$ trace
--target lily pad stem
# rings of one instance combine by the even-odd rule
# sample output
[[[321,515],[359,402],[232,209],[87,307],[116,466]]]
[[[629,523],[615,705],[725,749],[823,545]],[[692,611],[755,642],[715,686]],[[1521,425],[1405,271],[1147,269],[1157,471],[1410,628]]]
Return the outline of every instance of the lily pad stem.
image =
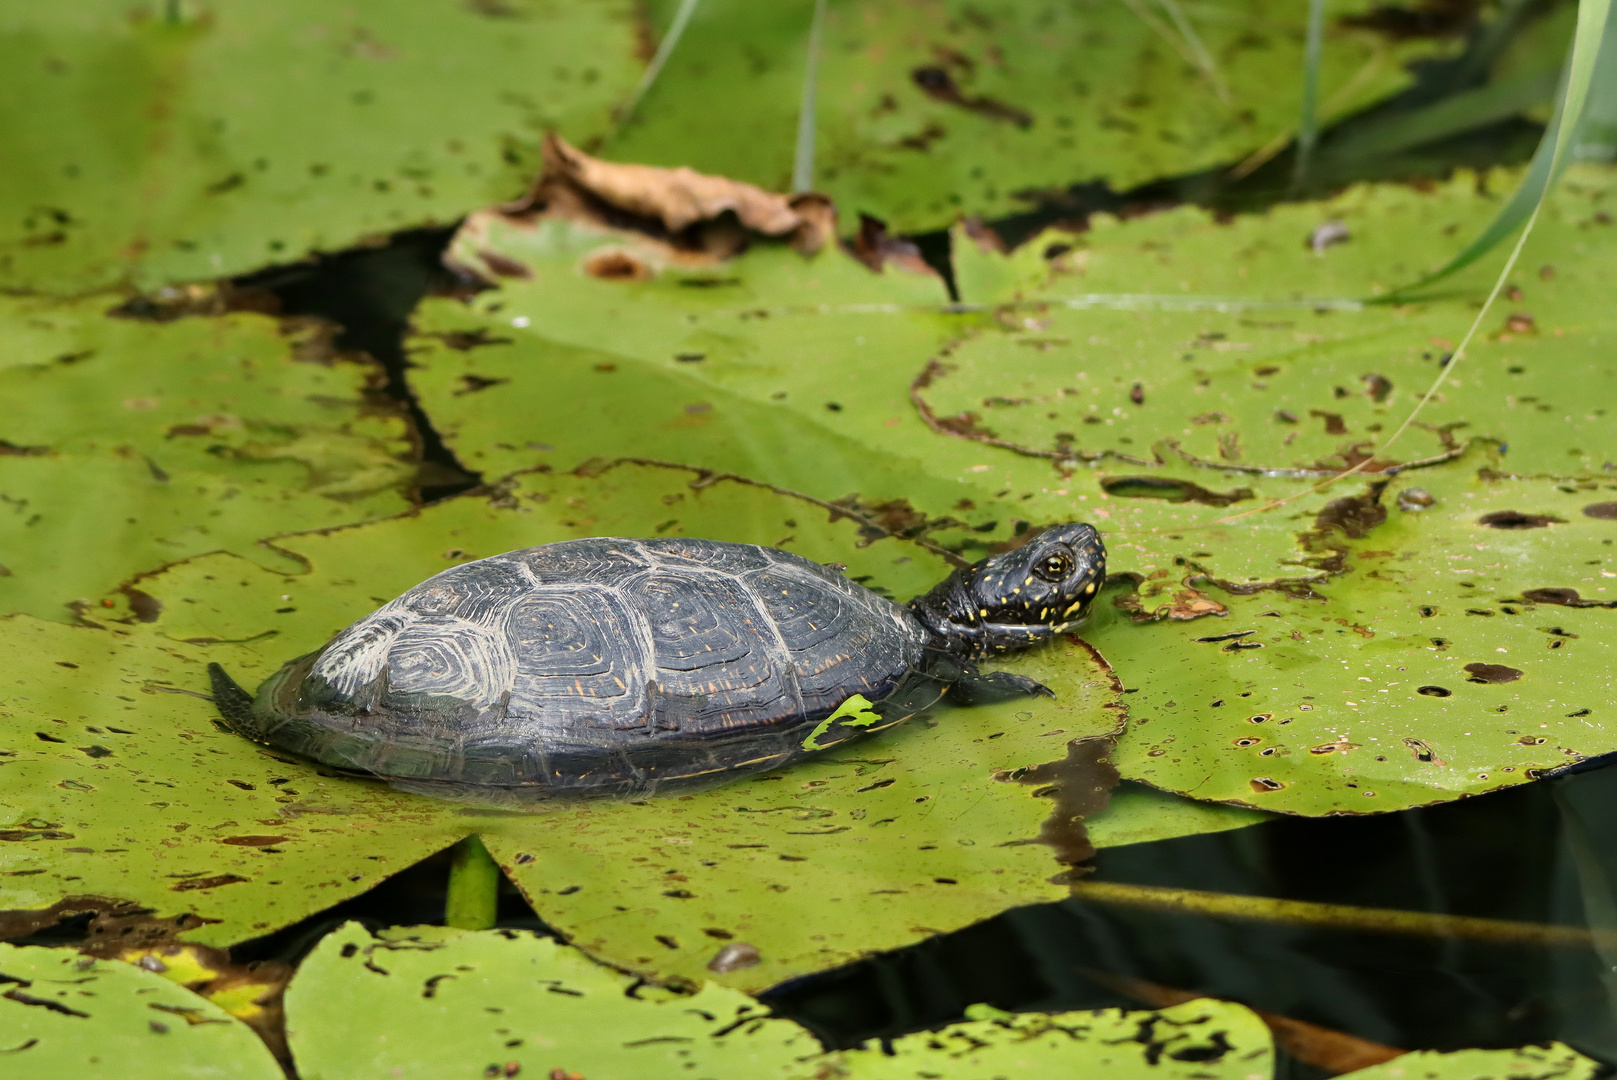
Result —
[[[445,918],[446,925],[460,929],[481,930],[492,928],[496,922],[498,888],[501,871],[477,835],[464,837],[453,849],[448,882]]]

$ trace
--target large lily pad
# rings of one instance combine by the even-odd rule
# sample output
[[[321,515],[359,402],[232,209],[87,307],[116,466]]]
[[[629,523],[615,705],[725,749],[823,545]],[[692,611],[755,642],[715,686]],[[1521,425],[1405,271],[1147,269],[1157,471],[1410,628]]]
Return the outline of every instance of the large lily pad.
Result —
[[[1292,128],[1300,111],[1305,9],[1273,3],[1186,7],[1192,37],[1173,27],[1168,10],[1130,4],[1030,6],[1005,0],[971,3],[929,1],[909,4],[837,3],[828,5],[817,81],[815,187],[831,194],[845,210],[874,214],[904,232],[945,227],[963,212],[998,216],[1025,206],[1026,194],[1101,178],[1118,189],[1235,160]],[[782,190],[790,183],[812,3],[754,5],[728,0],[704,0],[637,114],[607,145],[614,157],[668,165],[690,165]],[[1449,44],[1411,39],[1393,44],[1339,21],[1329,31],[1321,75],[1333,114],[1357,108],[1407,85],[1406,61],[1449,51]],[[659,0],[651,21],[660,31],[672,22],[675,0]],[[1369,9],[1355,2],[1331,9],[1336,18]]]
[[[0,1047],[8,1077],[14,1080],[100,1076],[197,1080],[228,1075],[246,1080],[278,1080],[282,1071],[251,1029],[233,1019],[226,1011],[151,971],[115,961],[97,961],[71,950],[0,945],[0,973],[8,990],[0,996]]]
[[[1362,186],[1326,203],[1288,206],[1221,224],[1200,210],[1182,209],[1123,224],[1100,216],[1082,237],[1050,234],[1006,257],[957,243],[958,277],[968,300],[1021,304],[996,326],[953,349],[924,396],[939,417],[974,416],[973,427],[1045,453],[1065,444],[1075,456],[1179,457],[1233,476],[1281,471],[1321,474],[1358,462],[1408,416],[1475,315],[1468,291],[1395,306],[1353,304],[1432,268],[1458,237],[1480,230],[1497,208],[1469,178],[1426,192],[1391,186]],[[1563,476],[1599,472],[1611,454],[1605,435],[1617,388],[1601,342],[1612,333],[1613,314],[1602,293],[1617,258],[1617,236],[1598,222],[1617,177],[1609,168],[1575,170],[1551,198],[1522,261],[1521,277],[1417,426],[1381,457],[1404,463],[1438,456],[1467,439],[1491,440],[1512,473]],[[1306,245],[1315,227],[1340,222],[1351,238],[1315,252]],[[1490,188],[1509,189],[1517,174],[1499,173],[1486,180]]]
[[[142,572],[205,550],[231,550],[284,570],[294,566],[256,541],[289,528],[316,528],[393,513],[409,505],[402,491],[413,479],[402,412],[370,397],[380,372],[371,365],[335,357],[315,327],[283,328],[264,316],[243,314],[158,324],[108,316],[114,300],[104,296],[72,302],[0,297],[0,324],[8,336],[0,351],[0,397],[11,406],[0,425],[0,609],[58,618]]]
[[[1123,775],[1194,796],[1304,814],[1376,812],[1439,801],[1525,782],[1540,773],[1617,749],[1609,710],[1614,688],[1617,600],[1617,515],[1610,498],[1617,484],[1574,486],[1475,475],[1466,462],[1420,473],[1418,482],[1435,504],[1425,508],[1397,495],[1416,481],[1395,480],[1378,507],[1366,499],[1325,534],[1343,559],[1344,574],[1302,597],[1273,592],[1224,597],[1231,614],[1220,621],[1143,628],[1118,622],[1092,631],[1132,693],[1130,727],[1118,750]]]
[[[0,847],[6,908],[46,908],[64,895],[98,894],[213,920],[190,938],[224,944],[285,924],[369,886],[380,873],[476,831],[547,921],[602,958],[652,975],[698,977],[727,941],[750,943],[763,958],[722,978],[752,988],[982,919],[1008,907],[1063,895],[1053,878],[1088,851],[1073,818],[1103,804],[1110,772],[1094,760],[1107,744],[1068,744],[1113,734],[1121,723],[1115,688],[1102,662],[1076,641],[1037,651],[1014,664],[1055,688],[1060,699],[942,711],[791,770],[677,799],[594,804],[533,814],[484,811],[393,792],[375,782],[336,777],[213,729],[211,703],[186,693],[205,686],[204,662],[221,661],[248,686],[411,584],[464,559],[581,535],[662,532],[771,543],[850,567],[847,573],[905,597],[938,580],[948,564],[923,548],[893,539],[869,541],[858,524],[812,503],[737,481],[706,482],[692,471],[626,464],[595,477],[528,474],[503,483],[492,497],[461,499],[368,526],[281,538],[276,545],[309,568],[286,576],[229,555],[202,556],[141,580],[142,593],[161,607],[154,621],[111,630],[69,628],[16,618],[7,626],[22,664],[9,700],[6,810],[19,842]]]
[[[9,10],[0,26],[0,140],[7,148],[8,182],[0,196],[0,286],[71,294],[126,281],[139,287],[237,273],[408,226],[451,222],[471,207],[518,193],[542,131],[555,127],[579,141],[606,131],[609,109],[637,77],[632,7],[614,0],[554,5],[533,3],[402,5],[366,0],[339,9],[315,2],[250,5],[131,4],[99,0],[64,7],[34,6]]]
[[[1239,1005],[1203,999],[1159,1011],[1102,1010],[1053,1014],[995,1015],[892,1041],[892,1045],[826,1053],[806,1030],[787,1019],[772,1017],[747,995],[710,983],[679,997],[628,979],[551,940],[510,932],[469,933],[430,927],[393,929],[376,938],[355,923],[328,935],[304,964],[287,995],[289,1041],[302,1076],[386,1075],[432,1077],[484,1068],[490,1076],[532,1072],[646,1078],[684,1072],[718,1078],[807,1078],[830,1075],[890,1080],[919,1076],[961,1078],[989,1075],[1064,1075],[1106,1070],[1107,1076],[1261,1080],[1273,1071],[1270,1035],[1257,1016]]]

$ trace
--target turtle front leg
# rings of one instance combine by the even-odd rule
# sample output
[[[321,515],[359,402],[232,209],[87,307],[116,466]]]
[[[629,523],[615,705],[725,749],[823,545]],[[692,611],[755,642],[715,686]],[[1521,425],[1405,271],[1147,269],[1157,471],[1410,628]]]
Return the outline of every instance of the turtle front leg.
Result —
[[[1027,676],[1002,671],[966,673],[948,687],[947,698],[951,703],[966,706],[996,703],[1026,696],[1041,696],[1053,699],[1057,696],[1050,688]]]

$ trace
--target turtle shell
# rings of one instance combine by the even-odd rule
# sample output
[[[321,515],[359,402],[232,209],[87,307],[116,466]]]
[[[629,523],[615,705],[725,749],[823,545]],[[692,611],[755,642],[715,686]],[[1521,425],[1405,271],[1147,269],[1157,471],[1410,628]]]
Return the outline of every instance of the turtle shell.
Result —
[[[502,789],[538,798],[567,794],[632,794],[768,769],[858,734],[895,723],[933,704],[942,687],[921,671],[927,632],[911,611],[795,553],[757,546],[704,540],[597,538],[554,543],[476,561],[440,573],[341,632],[322,649],[291,662],[264,683],[239,724],[257,739],[327,764],[366,771],[420,788]]]

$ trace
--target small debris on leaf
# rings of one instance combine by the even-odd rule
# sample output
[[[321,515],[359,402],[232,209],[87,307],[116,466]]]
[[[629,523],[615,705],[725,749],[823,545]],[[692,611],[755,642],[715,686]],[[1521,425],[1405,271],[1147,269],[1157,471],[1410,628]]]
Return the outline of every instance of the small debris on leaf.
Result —
[[[730,942],[722,947],[707,965],[708,969],[716,973],[726,973],[759,964],[761,960],[761,954],[755,946],[744,942]]]
[[[1412,487],[1401,490],[1396,499],[1399,509],[1409,512],[1417,512],[1435,505],[1436,499],[1425,489],[1417,487]]]
[[[1316,254],[1323,254],[1327,247],[1347,242],[1352,234],[1341,220],[1331,220],[1317,226],[1310,232],[1305,245]]]

